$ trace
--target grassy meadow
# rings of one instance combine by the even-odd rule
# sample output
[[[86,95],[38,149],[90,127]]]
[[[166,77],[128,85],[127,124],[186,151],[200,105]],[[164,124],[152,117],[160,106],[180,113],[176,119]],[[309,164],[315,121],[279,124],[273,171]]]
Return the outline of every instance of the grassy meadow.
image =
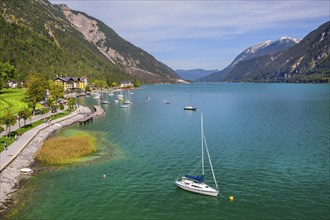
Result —
[[[19,111],[24,109],[28,107],[28,103],[24,101],[24,99],[26,95],[26,89],[2,89],[2,93],[0,93],[0,117],[4,116],[5,111],[9,110],[11,113],[16,115]],[[36,109],[40,108],[44,108],[41,104],[37,103]]]
[[[4,114],[6,110],[9,110],[11,113],[16,114],[21,110],[27,107],[28,107],[28,103],[24,102],[24,98],[26,93],[26,90],[24,89],[3,89],[1,94],[0,95],[0,116],[1,118]]]
[[[51,165],[61,165],[74,163],[79,161],[82,157],[92,153],[96,151],[96,139],[90,135],[85,133],[83,134],[78,134],[72,137],[54,137],[47,140],[39,150],[36,155],[36,159],[44,164]]]

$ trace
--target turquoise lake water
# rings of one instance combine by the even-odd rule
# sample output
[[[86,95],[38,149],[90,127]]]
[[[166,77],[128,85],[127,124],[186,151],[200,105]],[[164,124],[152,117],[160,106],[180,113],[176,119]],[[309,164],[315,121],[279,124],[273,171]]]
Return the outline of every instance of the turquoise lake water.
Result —
[[[62,167],[57,167],[35,174],[15,196],[15,213],[9,218],[26,219],[330,219],[330,85],[296,84],[191,84],[189,85],[152,85],[133,91],[132,99],[134,103],[130,109],[123,109],[109,97],[111,104],[101,106],[107,111],[107,116],[81,127],[74,125],[64,129],[58,135],[69,135],[81,130],[89,132],[98,138],[98,151],[79,164]],[[191,171],[200,160],[200,112],[204,114],[204,129],[221,195],[215,198],[190,193],[177,188],[174,183],[176,178]],[[196,112],[183,111],[183,107],[189,104],[189,94],[191,90],[193,104],[198,108]],[[84,105],[93,106],[97,102],[91,97],[81,97],[78,101]],[[206,173],[206,181],[211,183],[211,173]],[[234,201],[229,201],[229,196],[234,196]],[[145,100],[148,95],[151,99]]]

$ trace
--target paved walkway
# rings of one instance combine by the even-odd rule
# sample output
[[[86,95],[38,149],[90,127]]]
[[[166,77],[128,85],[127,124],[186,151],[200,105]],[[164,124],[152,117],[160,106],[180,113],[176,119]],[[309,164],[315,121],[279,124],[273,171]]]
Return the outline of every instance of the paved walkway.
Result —
[[[64,111],[69,107],[67,106],[66,105],[64,110],[59,110],[58,112],[54,113],[49,112],[45,114],[39,115],[35,115],[31,117],[31,123],[41,120],[42,120],[51,116],[52,115],[57,114]],[[10,131],[12,132],[20,128],[20,126],[19,125],[22,127],[24,126],[24,120],[22,119],[20,119],[20,124],[19,124],[18,119],[15,125],[11,126],[10,127]],[[8,132],[4,130],[4,131],[0,133],[0,137],[5,136],[7,133]],[[28,124],[30,124],[30,119],[27,119]]]
[[[53,120],[51,125],[49,124],[44,123],[24,133],[15,141],[9,146],[7,150],[3,150],[0,154],[0,172],[14,159],[17,157],[17,156],[24,148],[35,136],[39,131],[49,126],[57,126],[56,122],[57,123],[85,112],[83,112],[84,107],[80,106],[82,107],[78,107],[75,111],[68,115],[64,117]],[[42,117],[41,116],[38,120],[42,119]],[[44,114],[43,116],[47,117],[50,115],[46,116]]]

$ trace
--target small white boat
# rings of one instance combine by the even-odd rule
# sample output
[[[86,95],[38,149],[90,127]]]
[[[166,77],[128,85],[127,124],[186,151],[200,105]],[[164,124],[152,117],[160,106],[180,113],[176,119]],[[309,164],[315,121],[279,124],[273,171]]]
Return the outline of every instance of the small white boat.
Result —
[[[122,90],[120,90],[120,94],[117,95],[117,98],[120,100],[124,98],[124,95],[122,94]]]
[[[32,173],[32,169],[28,168],[24,168],[20,169],[21,174],[22,173],[26,173],[27,174]]]
[[[129,92],[127,91],[126,95],[125,96],[124,104],[132,104],[132,100]]]
[[[192,103],[191,92],[190,90],[190,105],[189,105],[185,107],[184,106],[184,110],[194,111],[198,108],[194,107],[193,107]]]
[[[186,175],[176,178],[178,179],[174,182],[179,188],[192,192],[210,196],[217,196],[219,192],[217,182],[215,177],[211,160],[206,142],[206,141],[203,129],[203,116],[201,113],[201,134],[202,156],[202,175]],[[206,150],[207,154],[214,181],[216,188],[213,188],[208,185],[204,182],[204,147]]]
[[[104,101],[103,99],[102,104],[109,104],[109,101],[105,100]]]
[[[123,104],[122,103],[121,108],[128,108],[130,106],[127,104]]]
[[[197,108],[190,105],[185,107],[184,106],[184,110],[188,110],[195,111]]]
[[[114,101],[115,103],[119,103],[119,100],[115,99]]]

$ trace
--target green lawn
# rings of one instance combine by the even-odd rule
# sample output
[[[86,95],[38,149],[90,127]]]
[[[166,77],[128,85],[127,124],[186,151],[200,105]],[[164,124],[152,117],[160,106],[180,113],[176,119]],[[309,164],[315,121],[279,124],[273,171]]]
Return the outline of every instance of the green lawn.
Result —
[[[26,92],[26,89],[2,89],[2,93],[0,95],[0,117],[2,117],[7,109],[11,112],[11,113],[16,115],[19,111],[24,109],[24,108],[28,107],[28,103],[24,101],[25,96]],[[41,108],[43,108],[42,104],[37,104],[36,109]]]
[[[26,102],[23,101],[26,91],[25,89],[3,89],[1,94],[0,95],[0,117],[2,117],[7,109],[10,110],[11,113],[16,114],[21,110],[29,106],[28,105]]]

